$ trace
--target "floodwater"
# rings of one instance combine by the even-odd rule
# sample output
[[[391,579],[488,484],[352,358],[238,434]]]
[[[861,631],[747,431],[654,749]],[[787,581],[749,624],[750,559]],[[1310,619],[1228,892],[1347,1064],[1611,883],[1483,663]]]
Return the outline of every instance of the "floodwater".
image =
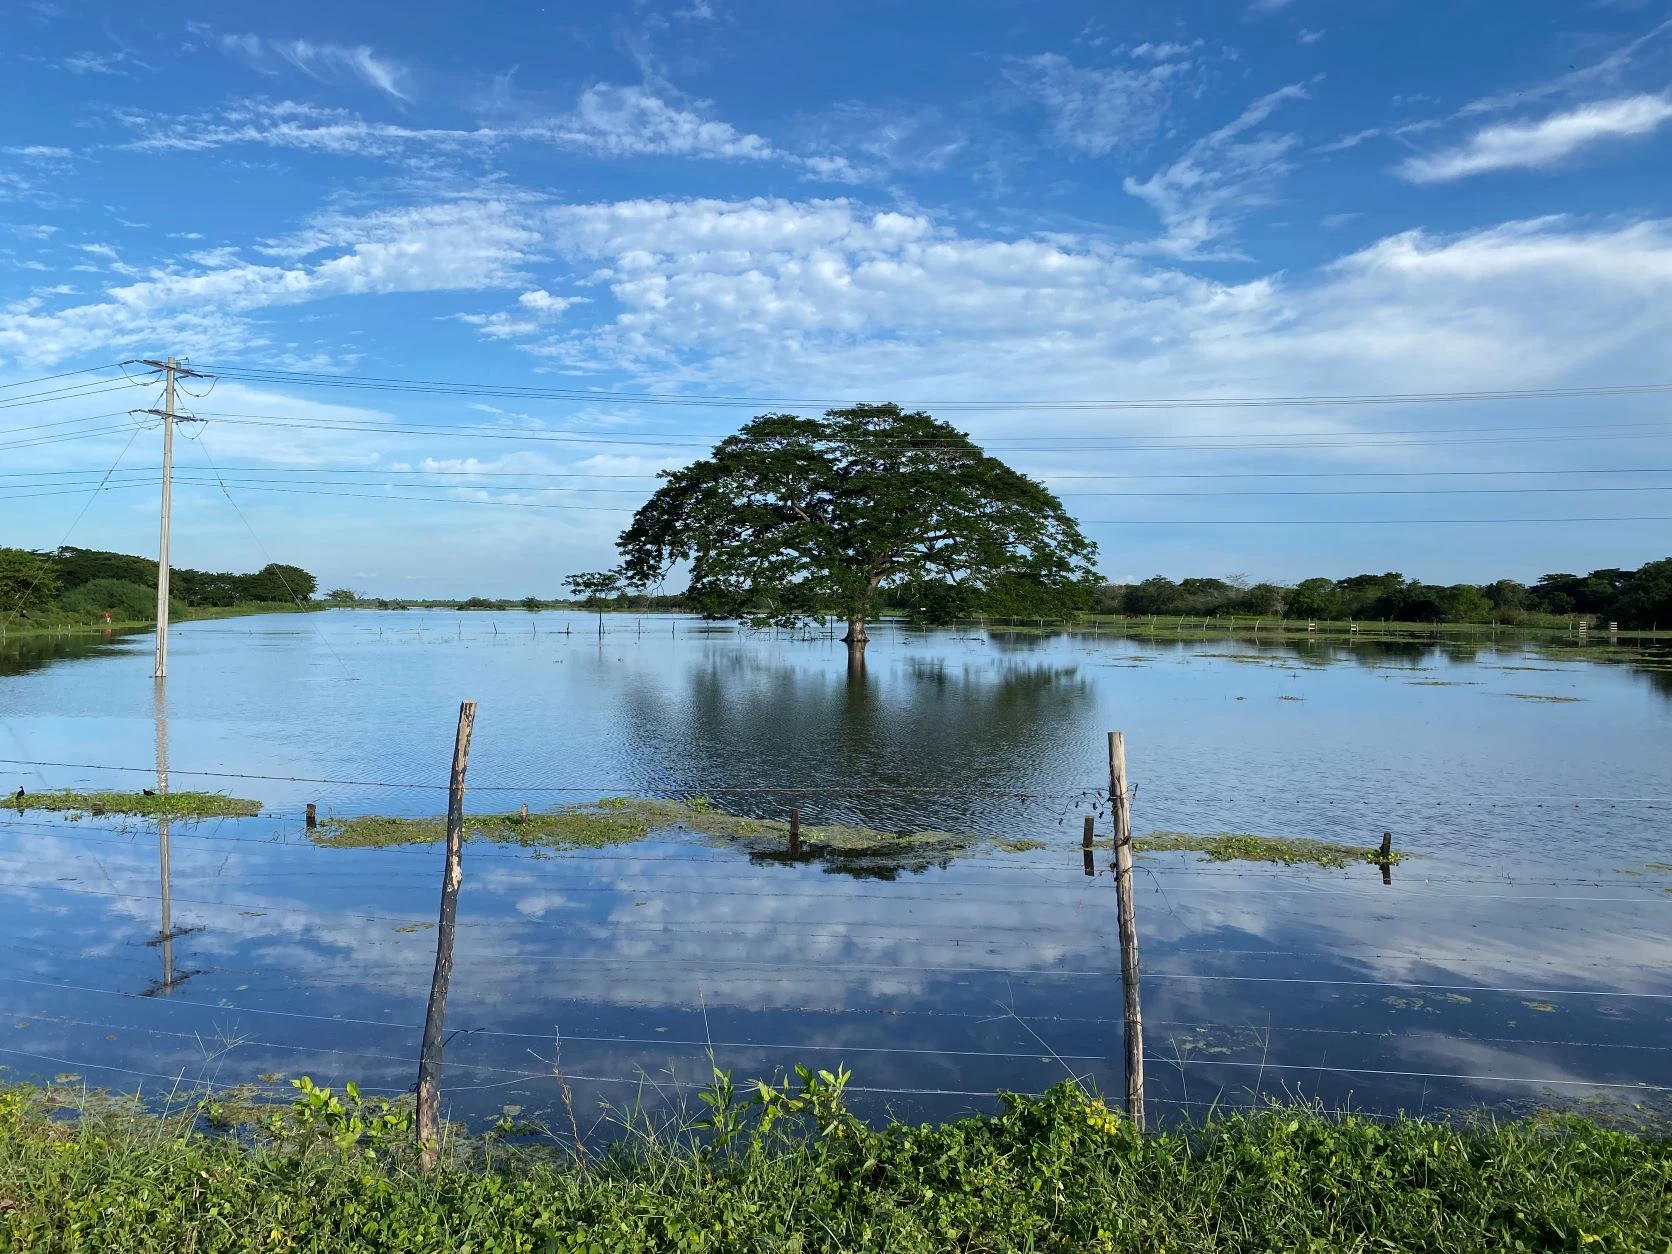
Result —
[[[662,1105],[708,1078],[708,1053],[740,1078],[845,1063],[866,1112],[931,1118],[991,1106],[994,1089],[1037,1091],[1071,1076],[1122,1093],[1121,993],[1107,813],[1107,730],[1126,732],[1135,831],[1254,832],[1374,846],[1385,830],[1408,856],[1385,883],[1375,866],[1325,869],[1207,861],[1192,852],[1141,855],[1136,880],[1150,1105],[1154,1116],[1287,1094],[1375,1112],[1560,1105],[1623,1113],[1664,1110],[1672,1080],[1672,657],[1596,643],[1582,652],[1483,636],[1476,643],[1202,640],[879,628],[864,677],[850,677],[841,645],[672,618],[577,615],[346,612],[180,625],[165,686],[150,680],[150,637],[26,644],[0,653],[0,788],[143,787],[224,791],[263,802],[261,818],[171,823],[0,810],[0,1075],[150,1091],[300,1076],[397,1094],[411,1087],[434,955],[440,848],[320,849],[306,839],[303,806],[327,815],[439,815],[460,699],[478,701],[467,807],[504,812],[628,794],[693,796],[756,816],[975,833],[1045,842],[1021,851],[983,850],[912,868],[762,858],[676,828],[631,845],[553,852],[475,841],[466,845],[444,1087],[453,1115],[481,1122],[509,1110],[568,1128],[554,1071],[562,1068],[584,1136],[604,1106]],[[1100,815],[1090,876],[1079,845],[1085,814]]]

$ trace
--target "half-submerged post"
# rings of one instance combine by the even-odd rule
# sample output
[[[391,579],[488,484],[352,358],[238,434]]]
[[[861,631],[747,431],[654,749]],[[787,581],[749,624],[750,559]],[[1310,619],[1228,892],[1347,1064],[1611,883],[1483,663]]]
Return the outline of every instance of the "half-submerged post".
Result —
[[[1087,814],[1084,819],[1082,838],[1082,846],[1083,872],[1088,877],[1095,877],[1095,866],[1093,849],[1095,830],[1095,816]]]
[[[800,832],[800,814],[798,808],[792,807],[789,816],[789,855],[793,858],[799,858],[802,854]]]
[[[1137,934],[1132,884],[1131,830],[1123,732],[1109,732],[1110,795],[1113,818],[1119,930],[1124,1009],[1126,1103],[1128,1113],[1140,1133],[1145,1127],[1143,1053]]]
[[[452,972],[457,900],[462,877],[461,858],[465,780],[476,702],[461,702],[449,787],[445,864],[438,923],[436,959],[422,1040],[416,1101],[417,1133],[422,1169],[433,1170],[440,1155],[440,1123],[439,1110],[445,1005]]]

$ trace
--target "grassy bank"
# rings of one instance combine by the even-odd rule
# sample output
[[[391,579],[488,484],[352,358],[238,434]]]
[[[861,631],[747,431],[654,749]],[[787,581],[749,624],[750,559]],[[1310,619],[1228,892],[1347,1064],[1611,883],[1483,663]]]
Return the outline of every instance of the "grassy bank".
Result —
[[[1002,1113],[941,1124],[864,1127],[844,1112],[840,1078],[822,1075],[740,1110],[728,1082],[715,1085],[708,1129],[661,1134],[646,1125],[585,1160],[479,1142],[428,1178],[414,1170],[405,1115],[355,1100],[306,1094],[294,1111],[241,1136],[197,1133],[186,1119],[158,1120],[118,1110],[63,1119],[37,1089],[0,1092],[0,1240],[13,1250],[173,1252],[264,1251],[813,1251],[1311,1251],[1666,1250],[1672,1242],[1672,1144],[1565,1118],[1461,1128],[1412,1120],[1331,1119],[1307,1109],[1277,1109],[1138,1136],[1129,1124],[1066,1085],[1039,1098],[1007,1098]]]
[[[128,618],[106,624],[100,616],[89,617],[81,614],[68,614],[36,610],[27,620],[13,616],[0,632],[0,640],[21,637],[68,633],[95,634],[106,632],[122,632],[154,628],[155,617]],[[170,611],[171,623],[215,620],[254,615],[308,612],[327,608],[324,604],[287,602],[279,603],[256,602],[231,606],[203,607],[174,606]]]

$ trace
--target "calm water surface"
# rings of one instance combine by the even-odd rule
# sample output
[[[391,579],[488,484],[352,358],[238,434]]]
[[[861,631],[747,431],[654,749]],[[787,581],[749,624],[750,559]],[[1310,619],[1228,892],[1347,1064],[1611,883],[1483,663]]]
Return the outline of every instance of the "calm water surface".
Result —
[[[16,1079],[67,1076],[122,1088],[302,1075],[399,1093],[409,1088],[432,965],[439,849],[319,850],[301,830],[306,802],[329,814],[440,814],[459,700],[478,701],[469,807],[502,810],[625,794],[708,795],[743,812],[907,830],[954,830],[1045,841],[1028,852],[975,854],[911,872],[754,859],[674,828],[635,845],[553,854],[476,842],[466,848],[445,1088],[456,1115],[550,1114],[555,1041],[583,1117],[605,1102],[664,1101],[707,1076],[707,1050],[740,1075],[846,1062],[869,1108],[928,1118],[988,1105],[994,1088],[1037,1090],[1073,1075],[1121,1091],[1120,989],[1106,827],[1091,877],[1084,874],[1078,832],[1107,778],[1105,731],[1126,731],[1137,829],[1311,836],[1369,846],[1387,829],[1409,857],[1384,885],[1375,867],[1322,870],[1205,862],[1192,853],[1141,857],[1137,881],[1150,1092],[1163,1111],[1287,1092],[1379,1111],[1548,1103],[1663,1108],[1672,1079],[1672,657],[1562,651],[1483,637],[1478,645],[1141,641],[1114,635],[878,631],[864,679],[850,679],[840,645],[669,620],[568,615],[334,612],[180,626],[165,689],[152,684],[148,637],[0,649],[2,788],[153,786],[160,753],[172,787],[229,791],[264,803],[262,818],[169,825],[169,943],[163,943],[159,828],[153,822],[0,811],[0,1061]]]

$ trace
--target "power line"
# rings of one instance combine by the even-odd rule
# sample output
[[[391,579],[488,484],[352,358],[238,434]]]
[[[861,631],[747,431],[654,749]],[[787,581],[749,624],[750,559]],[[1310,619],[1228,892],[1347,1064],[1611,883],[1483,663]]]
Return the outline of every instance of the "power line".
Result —
[[[136,425],[128,441],[118,453],[104,477],[88,496],[86,501],[66,530],[55,549],[62,549],[84,517],[123,457],[131,446],[142,428]],[[23,609],[29,597],[50,568],[43,562],[35,577],[9,608],[3,621],[9,623],[16,614]]]
[[[1395,525],[1517,525],[1539,523],[1570,523],[1672,521],[1672,515],[1639,515],[1631,516],[1502,517],[1486,518],[1267,519],[1079,519],[1080,526],[1231,526],[1244,527],[1278,525],[1284,526]],[[245,490],[264,492],[395,502],[427,503],[556,511],[603,512],[632,515],[632,508],[533,502],[481,500],[463,498],[324,491],[298,487],[260,486],[244,483]],[[179,480],[199,486],[217,486],[202,480]]]
[[[130,411],[123,410],[84,416],[0,429],[0,433],[9,437],[26,433],[59,428],[78,424],[128,416]]]
[[[1565,388],[1249,397],[1182,397],[1063,401],[1023,400],[916,400],[900,402],[903,408],[921,407],[948,410],[1086,410],[1342,406],[1507,401],[1651,395],[1672,392],[1672,382]],[[301,372],[265,367],[205,366],[204,371],[228,378],[349,389],[459,395],[488,395],[522,399],[694,406],[774,406],[786,409],[844,407],[854,402],[835,398],[783,398],[737,395],[705,395],[552,388]]]
[[[1655,485],[1605,485],[1582,487],[1408,488],[1338,489],[1218,489],[1206,491],[1093,491],[1057,493],[1062,498],[1155,498],[1335,496],[1519,495],[1560,493],[1657,492],[1672,491],[1672,483]],[[486,483],[466,482],[440,485],[455,490],[483,490],[632,496],[643,499],[647,489],[613,488],[584,488],[562,485]],[[323,479],[303,481],[318,486],[409,488],[425,485],[363,479],[338,480]],[[287,480],[239,478],[224,481],[243,487],[257,488]]]
[[[11,450],[72,442],[120,433],[133,429],[134,423],[104,427],[86,431],[0,443],[0,449]]]
[[[100,380],[90,383],[0,399],[0,409],[9,409],[35,404],[44,404],[125,390],[137,386],[145,386],[143,381],[120,381]]]
[[[85,485],[68,488],[30,492],[10,492],[0,493],[0,503],[29,499],[80,495],[85,489]],[[150,478],[143,480],[127,480],[107,485],[105,489],[111,491],[129,488],[158,486],[160,478]]]
[[[1410,478],[1473,476],[1480,477],[1672,474],[1672,467],[1640,467],[1580,468],[1554,468],[1385,471],[1381,470],[1178,472],[1118,473],[1037,472],[1035,476],[1046,481],[1073,480],[1137,481],[1187,479]],[[482,478],[507,478],[657,481],[660,476],[654,472],[635,474],[612,472],[523,470],[519,471],[422,469],[407,467],[346,467],[340,466],[222,465],[222,472],[282,475],[351,474]],[[71,476],[97,476],[97,470],[45,470],[0,472],[0,478]],[[134,474],[160,471],[158,466],[131,467],[118,473]]]
[[[1147,435],[1082,437],[992,436],[982,438],[981,447],[1006,452],[1033,450],[1069,453],[1102,450],[1125,452],[1222,451],[1253,451],[1270,449],[1417,447],[1509,443],[1581,442],[1664,438],[1672,427],[1655,423],[1652,430],[1598,435],[1593,427],[1577,435],[1467,436],[1468,428],[1443,429],[1466,434],[1462,439],[1381,439],[1377,433],[1350,432],[1330,433],[1328,439],[1288,438],[1272,433],[1259,433],[1258,441],[1229,444],[1139,444],[1112,442],[1151,439],[1231,439],[1235,435]],[[516,432],[480,424],[364,423],[293,418],[279,415],[202,411],[202,416],[233,424],[291,430],[331,430],[365,435],[489,439],[526,442],[662,448],[712,448],[723,436],[691,440],[626,437],[614,434],[567,431]],[[925,439],[907,444],[871,446],[871,452],[931,453],[944,450],[963,451],[963,441]],[[1521,432],[1524,428],[1483,429]]]
[[[980,437],[984,443],[999,443],[1024,439],[1072,446],[1111,438],[1169,440],[1184,440],[1217,438],[1230,439],[1259,437],[1288,439],[1464,433],[1535,432],[1665,429],[1665,418],[1639,421],[1606,423],[1593,422],[1534,425],[1392,428],[1359,431],[1342,430],[1247,432],[1242,430],[1181,432],[1165,431],[1086,435],[1013,435],[993,432]],[[310,418],[303,416],[232,411],[197,411],[205,416],[248,419],[265,419],[296,424],[329,421],[377,430],[403,426],[449,430],[504,432],[507,428],[502,424],[446,424],[399,420],[387,425],[366,420]],[[943,445],[962,446],[960,439],[924,438],[899,447],[935,447]],[[617,436],[620,431],[564,427],[559,433],[576,436]],[[724,437],[708,437],[710,444]]]
[[[0,391],[73,377],[105,370],[118,369],[117,364],[111,363],[77,370],[0,384]]]
[[[195,438],[199,448],[223,496],[241,521],[267,562],[267,569],[272,570],[298,610],[305,608],[302,599],[291,586],[284,573],[283,566],[275,561],[251,523],[231,495],[212,459],[201,430]],[[330,653],[345,677],[352,682],[356,680],[343,660],[316,622],[312,626],[317,637]]]

